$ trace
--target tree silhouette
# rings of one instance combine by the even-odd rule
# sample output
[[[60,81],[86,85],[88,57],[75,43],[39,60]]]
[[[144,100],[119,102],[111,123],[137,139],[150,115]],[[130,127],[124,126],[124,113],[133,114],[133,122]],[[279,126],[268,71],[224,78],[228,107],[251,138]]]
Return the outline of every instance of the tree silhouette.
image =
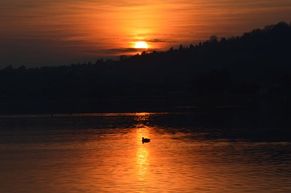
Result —
[[[291,95],[289,87],[291,78],[290,54],[291,46],[291,25],[283,22],[274,25],[267,26],[263,29],[256,29],[239,37],[221,38],[213,36],[207,41],[188,46],[180,45],[177,49],[173,48],[163,52],[152,51],[132,56],[121,56],[119,60],[99,59],[94,63],[74,64],[67,66],[43,67],[32,68],[7,66],[0,71],[0,113],[18,113],[45,112],[49,111],[62,112],[75,111],[79,112],[90,111],[122,111],[145,110],[175,110],[180,106],[191,105],[201,109],[215,108],[219,106],[234,106],[242,108],[263,109],[262,105],[269,106],[277,111],[281,108],[275,108],[277,99],[283,98],[285,106],[284,115],[289,116],[290,102],[288,102]],[[259,101],[265,100],[264,104]]]

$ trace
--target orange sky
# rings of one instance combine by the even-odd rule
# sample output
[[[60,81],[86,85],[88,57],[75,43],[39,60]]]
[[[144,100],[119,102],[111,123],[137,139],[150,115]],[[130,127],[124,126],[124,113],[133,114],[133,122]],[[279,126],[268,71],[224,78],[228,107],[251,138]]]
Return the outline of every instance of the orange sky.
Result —
[[[136,53],[134,41],[146,41],[152,49],[161,50],[181,44],[188,44],[207,39],[210,35],[225,36],[239,35],[254,28],[283,21],[291,21],[291,0],[189,0],[146,0],[138,2],[134,0],[10,0],[0,0],[0,66],[11,65],[48,65],[67,64],[86,61],[93,61],[98,57],[117,56],[123,54],[131,54]]]

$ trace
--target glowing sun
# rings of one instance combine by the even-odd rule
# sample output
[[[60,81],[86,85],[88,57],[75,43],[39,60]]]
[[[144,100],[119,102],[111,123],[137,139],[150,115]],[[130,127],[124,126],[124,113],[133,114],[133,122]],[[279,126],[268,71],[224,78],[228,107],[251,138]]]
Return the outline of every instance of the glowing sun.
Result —
[[[149,47],[148,43],[144,41],[136,41],[138,42],[134,42],[134,48],[139,49],[148,49]]]

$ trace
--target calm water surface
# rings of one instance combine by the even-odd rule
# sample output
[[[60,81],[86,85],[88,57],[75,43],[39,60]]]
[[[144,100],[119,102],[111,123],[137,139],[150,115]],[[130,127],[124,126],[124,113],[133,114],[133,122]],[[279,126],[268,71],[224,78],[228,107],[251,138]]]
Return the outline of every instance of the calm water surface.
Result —
[[[88,193],[105,192],[241,192],[291,192],[291,143],[287,140],[250,140],[246,138],[239,139],[223,135],[217,135],[213,137],[211,133],[219,132],[215,129],[199,128],[186,116],[175,116],[165,113],[158,114],[144,113],[128,113],[124,114],[88,114],[68,116],[60,115],[52,117],[48,116],[28,116],[0,117],[0,193],[67,193],[84,192]],[[153,140],[145,145],[141,143],[142,136],[149,137]]]

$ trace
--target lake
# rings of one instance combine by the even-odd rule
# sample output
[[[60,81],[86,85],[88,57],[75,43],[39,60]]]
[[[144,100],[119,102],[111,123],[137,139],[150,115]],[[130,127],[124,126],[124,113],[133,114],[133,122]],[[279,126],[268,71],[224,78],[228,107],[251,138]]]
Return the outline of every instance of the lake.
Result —
[[[286,129],[270,128],[252,128],[250,124],[242,125],[237,121],[225,121],[221,118],[216,118],[198,115],[194,113],[163,113],[104,113],[61,115],[28,115],[0,116],[0,193],[71,193],[84,192],[88,193],[105,192],[134,192],[138,193],[163,192],[281,192],[291,192],[291,142],[289,133]],[[142,144],[141,137],[151,138],[151,142]]]

